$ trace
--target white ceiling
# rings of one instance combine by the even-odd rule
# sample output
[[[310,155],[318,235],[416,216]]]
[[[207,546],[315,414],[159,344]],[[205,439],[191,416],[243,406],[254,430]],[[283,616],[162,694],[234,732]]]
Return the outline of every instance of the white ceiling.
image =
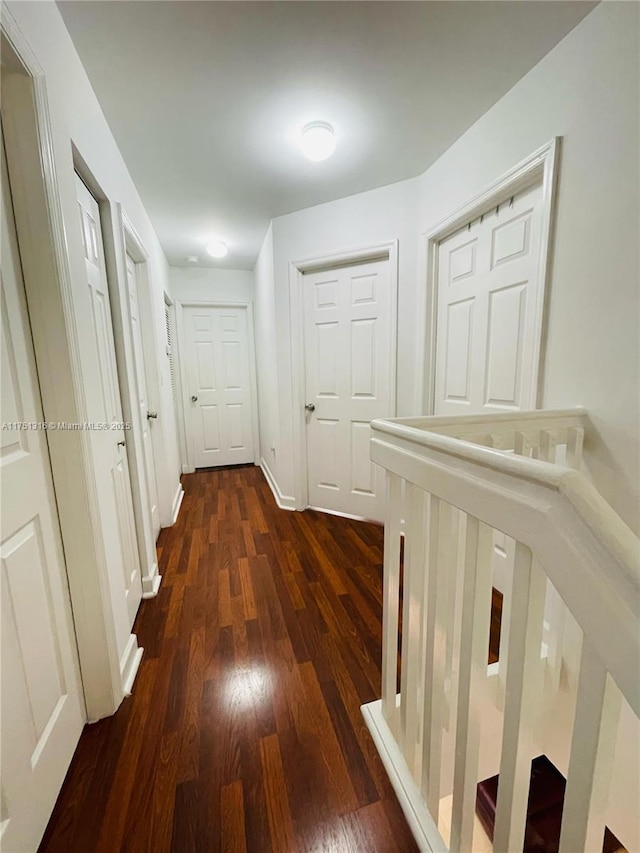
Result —
[[[57,3],[170,262],[181,267],[189,254],[198,256],[202,265],[252,269],[270,218],[420,174],[576,25],[596,4],[577,2],[366,2],[227,2],[74,0]],[[296,146],[296,133],[308,120],[329,120],[337,130],[338,152],[322,164],[305,161]],[[227,241],[230,254],[221,262],[204,255],[204,243],[214,235]]]

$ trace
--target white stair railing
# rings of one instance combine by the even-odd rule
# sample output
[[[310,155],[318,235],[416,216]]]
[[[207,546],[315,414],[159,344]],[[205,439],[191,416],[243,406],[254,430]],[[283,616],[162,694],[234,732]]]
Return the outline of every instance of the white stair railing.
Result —
[[[532,757],[541,752],[543,712],[561,705],[560,672],[573,651],[579,659],[573,692],[566,684],[563,691],[575,699],[575,716],[565,735],[571,741],[561,839],[562,853],[601,851],[618,718],[623,697],[637,716],[640,711],[640,585],[638,540],[579,470],[586,417],[582,409],[450,418],[417,418],[372,423],[371,459],[387,470],[389,501],[385,528],[382,699],[362,709],[421,849],[472,852],[477,782],[499,770],[500,782],[492,849],[506,853],[523,849]],[[487,665],[492,590],[497,553],[507,559],[509,579],[504,599],[498,672]],[[450,833],[439,833],[440,804],[452,794]],[[576,626],[569,641],[564,638],[564,619]],[[576,634],[582,637],[581,651],[573,649]],[[401,526],[404,530],[404,558],[401,565]]]

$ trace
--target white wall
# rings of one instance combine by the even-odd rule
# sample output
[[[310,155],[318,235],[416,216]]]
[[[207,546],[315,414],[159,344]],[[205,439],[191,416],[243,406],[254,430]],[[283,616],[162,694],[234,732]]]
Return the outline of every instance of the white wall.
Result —
[[[289,306],[289,266],[291,262],[319,258],[336,253],[399,240],[398,367],[397,414],[408,414],[414,411],[416,393],[414,363],[416,342],[414,309],[418,247],[415,228],[418,214],[417,181],[410,180],[273,219],[272,225],[273,247],[273,308],[271,316],[263,314],[264,307],[271,304],[271,280],[266,268],[270,242],[266,240],[258,267],[262,271],[256,278],[256,300],[260,315],[258,323],[262,330],[262,351],[269,347],[267,330],[270,325],[271,348],[275,345],[277,364],[277,376],[262,376],[260,393],[261,399],[278,400],[278,429],[267,440],[267,449],[275,442],[276,450],[271,468],[281,493],[289,498],[295,494],[292,450],[293,428],[291,329]]]
[[[640,481],[638,455],[638,252],[638,112],[637,5],[607,2],[598,7],[419,178],[273,219],[273,282],[267,269],[271,243],[266,240],[256,271],[256,299],[262,352],[277,348],[277,376],[261,372],[260,399],[278,399],[278,425],[270,413],[271,433],[264,445],[277,444],[272,470],[282,493],[294,495],[288,263],[395,238],[399,239],[400,262],[398,336],[398,415],[425,412],[418,357],[426,327],[424,312],[424,272],[419,260],[420,236],[552,137],[563,136],[555,253],[552,268],[548,337],[545,353],[543,404],[548,407],[586,406],[592,417],[594,427],[584,455],[597,487],[623,518],[637,530]]]
[[[638,134],[638,5],[627,3],[605,3],[599,6],[442,156],[420,179],[420,232],[428,230],[510,168],[554,136],[563,136],[556,234],[549,307],[548,339],[545,354],[543,406],[548,407],[586,406],[595,428],[585,447],[585,458],[598,489],[630,526],[638,530],[640,477],[638,454],[640,377],[638,371]]]
[[[186,268],[169,267],[169,278],[172,298],[177,301],[221,301],[226,302],[241,301],[252,301],[254,296],[253,275],[252,271],[204,268],[195,266]]]
[[[276,349],[277,375],[273,375],[273,357],[260,375],[260,400],[278,400],[278,419],[268,414],[278,453],[272,469],[280,490],[293,495],[291,368],[288,265],[292,262],[398,237],[400,250],[399,306],[398,413],[403,414],[425,412],[424,389],[418,387],[420,342],[427,336],[424,312],[424,268],[418,256],[421,236],[554,136],[563,137],[543,381],[544,407],[586,406],[594,425],[585,447],[585,460],[598,489],[630,526],[638,530],[640,476],[638,454],[640,384],[638,350],[639,289],[638,242],[639,139],[638,6],[626,3],[601,4],[419,178],[274,219],[272,245],[268,235],[256,269],[256,297],[262,354]],[[631,849],[637,840],[638,724],[626,709],[621,724],[608,821]],[[566,773],[567,739],[565,734],[546,748]],[[273,251],[273,276],[268,268]]]
[[[170,294],[175,303],[200,302],[254,302],[254,276],[251,271],[194,267],[169,267]],[[180,311],[176,311],[177,355],[177,372],[176,379],[178,402],[177,422],[181,470],[185,472],[194,471],[188,466],[183,406],[184,394],[181,378],[180,367],[181,340]]]
[[[168,287],[168,265],[153,229],[57,8],[53,2],[39,3],[10,2],[8,6],[30,50],[45,75],[50,111],[53,147],[73,290],[73,308],[80,351],[80,367],[89,418],[101,412],[98,353],[92,330],[91,312],[79,223],[74,177],[73,146],[79,152],[102,196],[112,207],[119,203],[138,234],[149,256],[149,269],[153,292],[154,325],[158,334],[155,346],[159,379],[158,387],[150,389],[150,398],[160,411],[161,433],[157,437],[163,462],[158,471],[158,482],[161,517],[166,525],[171,517],[171,509],[179,488],[179,462],[174,418],[170,415],[172,402],[163,339],[163,290]],[[126,602],[113,598],[113,615],[117,624],[126,626],[127,617],[120,612]],[[116,639],[119,655],[124,651],[129,631],[120,630]],[[99,529],[94,531],[96,547],[114,532]]]
[[[254,271],[255,301],[255,345],[257,368],[259,419],[260,427],[260,454],[262,467],[266,469],[274,484],[278,483],[275,473],[277,466],[277,450],[280,445],[279,394],[278,366],[275,330],[276,326],[276,307],[273,262],[273,229],[270,225],[265,236]],[[280,493],[279,498],[282,504],[284,496]]]

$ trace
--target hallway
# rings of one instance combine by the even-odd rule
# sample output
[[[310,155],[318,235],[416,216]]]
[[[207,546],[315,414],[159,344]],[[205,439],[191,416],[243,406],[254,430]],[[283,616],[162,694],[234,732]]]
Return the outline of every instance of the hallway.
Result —
[[[222,851],[326,853],[409,853],[416,848],[360,712],[360,705],[380,696],[382,528],[311,511],[296,513],[279,510],[260,469],[249,466],[205,471],[184,476],[185,497],[177,525],[162,531],[158,544],[162,584],[158,598],[143,602],[134,629],[145,652],[133,693],[114,716],[85,728],[40,850],[90,853]]]

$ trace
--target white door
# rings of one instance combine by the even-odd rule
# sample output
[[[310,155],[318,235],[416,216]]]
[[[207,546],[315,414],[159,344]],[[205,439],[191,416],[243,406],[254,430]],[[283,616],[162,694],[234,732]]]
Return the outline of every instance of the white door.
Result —
[[[91,298],[93,329],[98,352],[100,371],[101,422],[108,425],[108,429],[95,431],[94,438],[101,446],[95,461],[100,468],[98,475],[100,507],[104,526],[107,533],[105,538],[112,593],[117,596],[122,592],[125,596],[128,619],[128,629],[132,627],[142,596],[141,573],[137,546],[129,472],[125,444],[128,432],[123,428],[122,412],[107,281],[98,204],[80,178],[76,175],[76,188],[80,212],[87,281]]]
[[[67,582],[45,432],[37,429],[12,429],[3,427],[0,433],[1,517],[0,528],[1,598],[1,741],[0,848],[12,852],[36,850],[54,805],[84,723],[84,710]],[[42,422],[43,417],[3,150],[2,154],[1,397],[3,424]]]
[[[191,452],[191,463],[195,468],[248,463],[254,462],[254,452],[249,333],[246,307],[190,306],[183,309],[185,376],[185,420]]]
[[[537,184],[488,212],[482,217],[440,243],[438,251],[435,414],[470,414],[535,407],[537,364],[540,340],[540,291],[542,278],[539,274],[542,212],[542,185]]]
[[[137,403],[140,413],[144,449],[145,469],[147,488],[147,493],[149,500],[149,514],[154,538],[157,539],[160,529],[160,522],[158,502],[158,494],[151,432],[152,424],[157,416],[157,412],[151,411],[149,403],[145,370],[138,295],[136,264],[128,253],[126,257],[129,307],[132,328],[133,348],[137,389]]]
[[[389,261],[384,260],[307,274],[303,276],[304,302],[308,497],[310,506],[373,520],[384,520],[385,493],[383,472],[370,461],[370,421],[376,418],[393,417],[396,409],[392,393],[395,335],[392,320],[392,294]]]

